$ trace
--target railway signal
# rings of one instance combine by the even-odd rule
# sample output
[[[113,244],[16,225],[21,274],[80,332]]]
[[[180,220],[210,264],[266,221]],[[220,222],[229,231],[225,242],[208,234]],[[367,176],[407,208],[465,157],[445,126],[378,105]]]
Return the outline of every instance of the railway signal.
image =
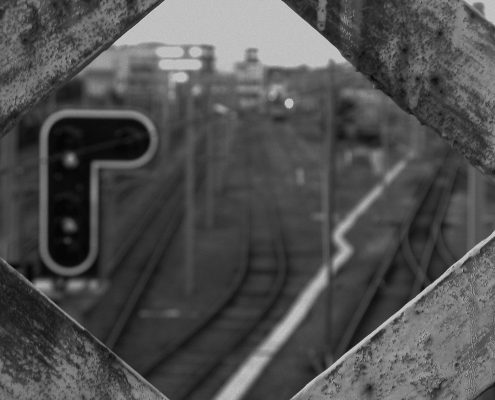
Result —
[[[95,270],[99,252],[99,170],[104,169],[129,169],[141,166],[151,159],[157,149],[157,138],[156,131],[151,121],[142,114],[134,111],[114,110],[64,110],[52,114],[42,126],[40,140],[40,232],[39,250],[42,263],[53,273],[67,277],[72,277]]]

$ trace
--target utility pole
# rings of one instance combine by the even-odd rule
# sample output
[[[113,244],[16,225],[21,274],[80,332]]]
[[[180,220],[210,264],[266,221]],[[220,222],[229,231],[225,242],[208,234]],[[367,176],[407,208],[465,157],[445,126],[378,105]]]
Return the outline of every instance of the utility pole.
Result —
[[[380,94],[381,98],[381,111],[382,113],[380,127],[380,133],[382,141],[383,151],[382,149],[383,154],[382,173],[384,177],[386,175],[390,165],[391,147],[391,134],[389,113],[390,105],[388,99],[384,94]]]
[[[484,214],[484,208],[485,186],[484,178],[480,172],[472,166],[468,166],[468,186],[467,191],[468,195],[467,204],[467,248],[470,249],[483,238],[483,226],[482,226]]]
[[[195,217],[196,213],[195,204],[195,177],[196,173],[195,168],[195,138],[196,134],[195,129],[195,109],[191,83],[189,81],[184,85],[186,100],[185,115],[186,127],[185,125],[186,134],[185,183],[185,255],[185,289],[186,295],[192,295],[195,289]],[[189,79],[192,78],[190,73]]]
[[[160,93],[161,95],[158,101],[160,109],[158,116],[158,125],[159,135],[161,142],[160,152],[162,163],[161,161],[162,166],[166,162],[169,151],[170,143],[170,129],[168,125],[170,112],[169,93],[170,88],[169,85],[169,72],[163,72],[163,70],[158,83],[160,86]]]
[[[475,246],[483,237],[483,225],[484,210],[485,188],[485,183],[484,178],[480,172],[472,166],[468,164],[467,207],[467,212],[466,216],[467,220],[467,250]],[[484,3],[474,3],[473,7],[477,9],[480,13],[484,15]]]
[[[101,180],[103,184],[102,197],[100,213],[100,217],[102,222],[100,226],[101,233],[99,246],[101,246],[99,261],[100,265],[98,278],[103,279],[108,279],[115,267],[115,258],[116,244],[115,240],[116,232],[116,227],[115,225],[118,218],[116,187],[115,177],[113,172],[103,171],[101,175]]]
[[[426,126],[421,126],[414,116],[410,115],[406,118],[408,118],[408,127],[411,141],[410,144],[410,153],[413,157],[417,157],[424,152],[425,146],[425,140],[429,133],[428,132],[430,128]]]
[[[206,84],[205,93],[206,104],[205,105],[205,117],[206,119],[204,124],[206,132],[206,185],[205,224],[207,229],[211,229],[214,224],[215,192],[215,165],[216,161],[214,151],[214,126],[213,115],[211,107],[211,84],[209,80]]]
[[[326,343],[325,356],[325,361],[327,365],[333,363],[333,336],[332,332],[333,300],[333,231],[334,229],[333,218],[335,206],[335,153],[335,99],[336,93],[334,80],[335,68],[333,61],[331,61],[326,79],[328,83],[325,87],[322,115],[323,150],[322,155],[322,212],[323,216],[322,229],[322,239],[323,263],[327,270],[326,310],[325,311],[325,339]]]
[[[18,161],[18,128],[15,128],[1,139],[0,146],[0,156],[1,188],[2,194],[1,199],[2,221],[1,219],[2,247],[0,256],[11,263],[15,263],[19,262],[19,211],[18,186],[18,180],[15,175],[16,168]]]
[[[226,110],[222,115],[219,121],[221,135],[220,144],[221,142],[220,158],[216,176],[216,191],[219,192],[223,191],[225,184],[225,172],[229,164],[231,149],[236,127],[236,117],[234,112],[230,110]]]

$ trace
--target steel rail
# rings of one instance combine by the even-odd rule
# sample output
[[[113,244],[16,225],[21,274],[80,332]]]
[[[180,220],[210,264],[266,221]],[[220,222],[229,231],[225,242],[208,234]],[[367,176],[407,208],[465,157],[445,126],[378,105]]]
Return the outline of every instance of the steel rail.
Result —
[[[278,273],[269,294],[263,307],[260,311],[258,315],[240,335],[232,342],[230,346],[226,346],[214,359],[210,360],[209,364],[203,369],[201,374],[194,380],[193,384],[189,385],[182,393],[179,393],[174,396],[177,400],[183,400],[187,399],[200,388],[203,383],[212,375],[217,367],[236,349],[243,344],[263,321],[273,308],[276,302],[281,296],[287,277],[287,272],[282,270],[282,273]],[[279,263],[287,268],[286,252],[284,242],[277,236],[274,241],[274,250]],[[274,217],[278,210],[272,209],[272,213],[268,212],[269,220],[272,222],[271,227],[277,226],[275,220],[279,217]]]
[[[128,324],[139,304],[159,264],[159,261],[167,250],[181,223],[183,214],[181,207],[182,203],[182,196],[179,194],[173,197],[173,202],[171,208],[165,208],[163,213],[156,220],[161,221],[165,220],[167,224],[165,232],[159,236],[158,241],[154,244],[152,252],[140,274],[138,280],[128,295],[110,331],[105,337],[104,342],[109,348],[115,348],[119,341],[122,337]],[[181,213],[176,211],[181,209]]]
[[[446,176],[442,171],[445,170],[444,164],[452,165],[452,153],[450,152],[445,156],[440,169],[438,179],[445,179],[447,180],[442,187],[435,179],[436,184],[431,187],[431,191],[420,205],[418,212],[418,216],[428,207],[432,207],[433,216],[429,224],[425,240],[420,243],[424,247],[415,255],[412,244],[411,245],[413,233],[416,234],[415,229],[409,229],[401,244],[401,250],[405,260],[408,265],[417,272],[411,290],[410,297],[413,297],[413,293],[417,294],[420,288],[432,282],[428,274],[428,270],[439,235],[441,225],[444,219],[447,208],[451,198],[451,192],[454,188],[454,182],[457,175],[457,166],[453,166],[453,172],[449,170]],[[411,228],[416,227],[411,224]]]
[[[461,258],[461,256],[455,254],[451,247],[447,242],[445,235],[445,224],[442,224],[440,233],[438,239],[437,245],[437,249],[440,255],[447,265],[451,265]],[[459,171],[457,179],[465,172],[465,167]]]
[[[184,212],[182,199],[183,195],[181,178],[184,174],[182,161],[184,150],[178,158],[175,171],[165,185],[159,185],[158,189],[149,197],[151,201],[145,201],[145,206],[139,208],[140,212],[138,218],[134,218],[130,224],[134,228],[125,232],[133,232],[121,244],[111,264],[119,264],[124,263],[130,254],[136,253],[136,248],[144,234],[155,226],[165,225],[166,229],[160,235],[156,235],[157,239],[142,268],[136,281],[120,306],[115,319],[110,328],[103,336],[103,342],[109,347],[115,349],[125,335],[138,307],[147,291],[156,272],[160,260],[168,249],[175,235],[181,224]],[[196,152],[203,147],[205,137],[202,133],[196,139]],[[205,174],[199,173],[196,178],[196,187],[201,186]],[[118,269],[114,269],[112,276],[116,274]],[[92,310],[88,310],[85,314],[87,316]],[[198,118],[196,122],[203,120]],[[140,213],[144,210],[144,214]]]
[[[140,372],[145,377],[149,377],[164,363],[178,352],[182,351],[192,340],[210,325],[227,306],[232,302],[242,286],[243,282],[245,282],[248,271],[248,265],[247,261],[249,249],[248,242],[250,227],[249,211],[245,211],[244,223],[242,224],[241,235],[241,241],[242,245],[239,254],[240,258],[238,267],[229,290],[225,294],[200,321],[183,333],[180,339],[170,345],[164,350],[159,350],[159,356],[152,360],[146,368]]]
[[[274,278],[268,292],[263,294],[263,301],[255,316],[244,322],[243,326],[236,329],[235,336],[227,343],[223,343],[220,349],[215,348],[209,360],[203,363],[193,376],[189,376],[186,382],[172,395],[178,400],[188,398],[198,391],[205,382],[221,364],[223,360],[243,344],[263,321],[273,308],[283,291],[287,277],[288,269],[287,253],[282,235],[280,220],[280,211],[267,194],[268,185],[265,178],[263,184],[263,188],[257,188],[253,171],[253,166],[257,164],[253,159],[252,149],[247,162],[247,168],[251,171],[249,208],[245,210],[246,220],[252,221],[253,214],[259,211],[253,211],[254,204],[265,209],[262,220],[269,222],[271,248],[275,256],[277,266]],[[246,290],[250,290],[247,281],[255,279],[258,272],[253,270],[252,266],[253,256],[257,251],[253,240],[254,228],[251,221],[244,231],[243,235],[245,240],[241,256],[241,266],[235,279],[235,284],[229,292],[207,316],[185,335],[181,339],[178,343],[171,347],[142,372],[143,376],[151,380],[156,375],[181,352],[187,352],[187,346],[200,346],[198,342],[205,331],[214,329],[214,323],[221,324],[222,318],[236,310],[239,310],[239,305],[235,301],[246,297]],[[163,388],[166,392],[168,388]]]
[[[394,260],[401,252],[401,248],[410,231],[414,222],[417,218],[422,206],[426,200],[441,172],[444,163],[440,163],[427,180],[423,182],[418,200],[405,219],[399,229],[398,238],[387,251],[372,278],[367,288],[349,322],[346,327],[336,347],[335,354],[339,355],[345,353],[353,342],[357,332],[373,302],[386,276],[389,272],[394,264]],[[408,265],[412,272],[416,274],[416,268],[412,267]]]
[[[441,258],[445,261],[446,264],[451,265],[457,261],[460,257],[455,255],[451,248],[447,243],[444,235],[444,225],[442,225],[440,233],[438,238],[437,245],[437,249],[440,254]]]
[[[150,223],[156,218],[156,214],[164,207],[164,203],[171,201],[174,204],[180,204],[180,200],[174,201],[173,198],[181,195],[181,180],[184,176],[182,165],[177,165],[175,170],[170,178],[161,183],[160,181],[158,190],[152,192],[139,209],[134,218],[129,220],[128,225],[131,229],[124,229],[127,235],[123,239],[120,244],[110,262],[113,265],[119,265],[126,259],[134,245],[149,227]],[[113,269],[111,275],[112,277],[117,270]],[[178,206],[173,206],[174,209],[178,209]]]
[[[453,192],[459,171],[459,165],[452,166],[453,162],[449,162],[449,168],[447,176],[447,181],[444,187],[440,189],[441,191],[438,203],[436,206],[431,224],[429,224],[429,234],[422,252],[420,260],[420,265],[425,277],[428,277],[429,270],[431,265],[434,252],[437,248],[439,239],[441,235],[441,229]],[[429,278],[427,283],[424,279],[418,279],[417,276],[411,290],[409,297],[412,298],[418,294],[425,286],[425,285],[431,283]],[[410,240],[410,235],[408,235],[408,240]],[[444,264],[447,260],[443,260]],[[450,263],[445,265],[451,265]]]
[[[146,206],[145,217],[137,226],[131,239],[125,242],[117,253],[116,262],[123,262],[135,251],[144,233],[154,226],[163,226],[165,221],[166,228],[161,235],[157,235],[157,239],[141,271],[136,283],[127,295],[109,332],[105,334],[104,343],[111,348],[115,348],[124,335],[138,307],[147,291],[161,259],[168,249],[177,231],[180,227],[184,213],[182,184],[179,177],[183,175],[183,166],[179,166],[177,180],[174,179],[175,185],[162,187],[159,191],[159,195],[152,196],[152,202]],[[195,185],[199,186],[204,178],[204,174],[198,174]],[[202,135],[196,143],[197,147],[201,144]],[[166,204],[162,203],[165,196]]]
[[[411,241],[411,230],[409,229],[401,244],[401,250],[406,262],[415,275],[415,282],[419,282],[420,286],[424,284],[429,285],[431,282],[426,270],[428,262],[428,258],[432,257],[434,248],[424,249],[423,254],[419,255],[415,254],[412,248]],[[438,213],[438,216],[434,217],[433,223],[434,229],[430,226],[430,232],[434,232],[435,242],[438,240],[439,234],[438,232],[444,216]],[[424,207],[424,203],[428,200],[429,196],[427,195],[421,203],[417,203],[417,213],[419,213],[421,207]],[[442,164],[449,162],[449,157],[452,157],[451,152],[447,152],[444,156]],[[452,175],[446,185],[453,185],[454,181],[454,177]],[[436,204],[437,210],[440,210],[440,206]],[[450,196],[447,196],[449,200],[450,200]],[[444,212],[448,211],[445,208]]]

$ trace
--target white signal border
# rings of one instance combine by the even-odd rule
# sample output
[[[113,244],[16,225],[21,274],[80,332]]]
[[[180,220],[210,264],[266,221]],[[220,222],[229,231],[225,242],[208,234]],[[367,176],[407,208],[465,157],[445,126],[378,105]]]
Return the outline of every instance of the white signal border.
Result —
[[[154,156],[158,147],[158,138],[155,126],[151,120],[142,113],[132,110],[93,110],[65,109],[54,113],[47,118],[42,126],[40,134],[40,201],[39,246],[40,256],[46,267],[56,274],[69,277],[78,275],[88,270],[96,260],[99,249],[99,170],[104,169],[131,169],[143,166]],[[91,162],[90,171],[90,248],[87,257],[78,266],[66,267],[56,262],[50,254],[48,244],[48,168],[49,164],[48,149],[48,139],[49,133],[54,124],[60,120],[66,118],[116,119],[121,118],[137,120],[149,131],[150,141],[149,146],[145,153],[137,159],[128,161],[108,160],[103,159]]]
[[[245,395],[272,359],[303,321],[327,285],[327,267],[323,264],[298,297],[284,317],[274,328],[264,341],[253,351],[215,396],[212,400],[239,400]],[[366,212],[369,208],[379,197],[391,182],[403,171],[411,157],[410,153],[406,158],[396,164],[385,176],[383,180],[368,193],[334,230],[333,239],[337,248],[337,252],[332,259],[332,268],[335,273],[339,271],[347,260],[351,257],[354,251],[352,245],[347,242],[344,236],[354,225],[359,217]]]

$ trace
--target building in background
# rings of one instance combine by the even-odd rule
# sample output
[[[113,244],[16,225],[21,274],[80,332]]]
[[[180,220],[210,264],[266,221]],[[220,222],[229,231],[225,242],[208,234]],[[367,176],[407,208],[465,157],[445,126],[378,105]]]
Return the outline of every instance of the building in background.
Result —
[[[95,59],[81,74],[84,83],[87,100],[91,103],[117,103],[126,106],[141,109],[149,114],[155,115],[162,108],[164,99],[174,98],[174,94],[169,92],[173,87],[174,76],[185,71],[191,74],[195,74],[199,81],[206,75],[214,73],[215,69],[215,62],[214,47],[209,45],[169,45],[161,43],[144,43],[139,45],[112,47]]]
[[[41,103],[21,120],[20,136],[22,145],[27,146],[36,141],[41,124],[49,114],[61,108],[132,108],[142,112],[152,119],[160,132],[164,131],[167,119],[172,115],[178,114],[175,110],[177,101],[175,76],[187,69],[189,74],[194,75],[196,82],[200,82],[215,74],[215,48],[210,45],[197,45],[193,44],[171,45],[155,42],[129,46],[113,46],[102,53],[95,59],[73,79],[55,92],[45,102]],[[164,68],[173,63],[176,69]],[[174,57],[167,57],[168,52]],[[195,69],[190,70],[191,64]]]
[[[235,64],[234,71],[236,79],[236,93],[238,101],[238,106],[240,111],[261,111],[263,106],[264,90],[264,67],[258,57],[258,50],[254,48],[247,48],[245,55],[245,60]]]
[[[220,104],[226,107],[230,110],[235,110],[237,106],[236,87],[236,78],[234,74],[225,72],[220,72],[212,75],[210,83],[211,96],[211,100],[213,104]]]

